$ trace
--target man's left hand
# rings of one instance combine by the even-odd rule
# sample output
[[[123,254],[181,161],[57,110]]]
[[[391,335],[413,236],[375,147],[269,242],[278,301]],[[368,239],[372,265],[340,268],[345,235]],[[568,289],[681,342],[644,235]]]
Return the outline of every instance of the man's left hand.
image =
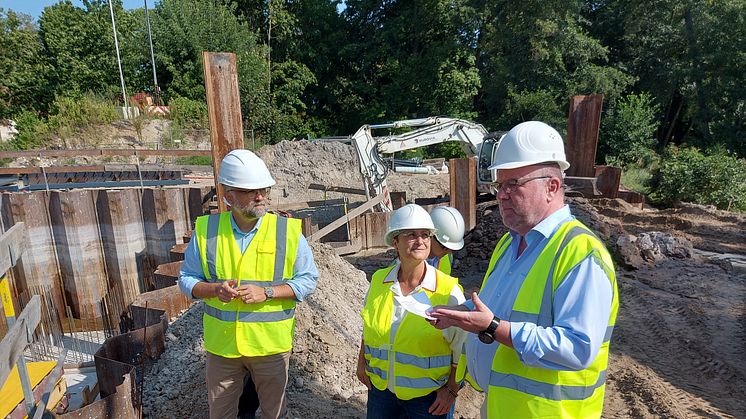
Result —
[[[248,285],[243,285],[236,289],[238,290],[239,297],[243,302],[247,304],[260,303],[266,301],[266,296],[263,288],[255,285],[247,284]]]
[[[436,399],[430,407],[429,406],[428,412],[432,415],[443,415],[447,414],[450,410],[452,405],[455,401],[455,397],[444,387],[440,387],[436,392]]]

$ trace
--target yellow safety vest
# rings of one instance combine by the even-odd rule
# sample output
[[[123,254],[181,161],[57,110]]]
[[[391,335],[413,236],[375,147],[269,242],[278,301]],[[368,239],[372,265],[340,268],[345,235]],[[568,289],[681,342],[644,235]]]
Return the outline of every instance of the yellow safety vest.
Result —
[[[367,373],[376,389],[387,390],[389,376],[394,375],[394,392],[399,399],[408,400],[426,395],[445,385],[449,376],[452,360],[452,352],[441,331],[431,326],[426,319],[407,312],[397,329],[395,336],[391,336],[394,296],[390,288],[392,284],[382,282],[394,267],[388,267],[377,271],[373,274],[366,302],[362,312],[364,351],[368,366]],[[423,289],[433,306],[448,304],[450,294],[454,286],[458,285],[458,280],[436,270],[436,287],[434,291]],[[389,371],[390,358],[394,358],[393,371]]]
[[[527,275],[520,289],[508,321],[531,322],[543,327],[551,327],[553,323],[552,303],[555,290],[572,268],[589,256],[593,257],[605,271],[613,289],[612,309],[609,317],[606,335],[597,356],[588,368],[580,371],[560,371],[523,365],[514,349],[503,345],[499,346],[493,359],[488,392],[488,418],[526,418],[531,417],[588,418],[600,417],[602,413],[609,345],[618,310],[618,294],[613,265],[610,255],[598,238],[579,221],[573,220],[565,223],[551,236],[548,243]],[[493,254],[482,286],[510,244],[511,236],[507,233],[498,243]]]
[[[301,232],[301,221],[278,216],[270,213],[264,214],[256,234],[242,254],[233,234],[230,212],[198,217],[195,226],[195,235],[200,253],[204,275],[209,283],[235,279],[239,281],[238,285],[251,284],[262,287],[283,284],[291,278]],[[246,304],[237,298],[226,304],[215,297],[204,299],[205,307],[203,318],[205,351],[228,358],[244,356],[266,356],[291,350],[295,321],[295,299],[274,299],[260,303]]]

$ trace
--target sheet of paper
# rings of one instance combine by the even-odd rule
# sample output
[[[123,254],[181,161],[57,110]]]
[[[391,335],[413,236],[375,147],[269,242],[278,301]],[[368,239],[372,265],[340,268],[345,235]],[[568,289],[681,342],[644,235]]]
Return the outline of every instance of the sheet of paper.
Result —
[[[406,311],[429,320],[434,319],[428,313],[432,310],[432,306],[426,294],[424,293],[417,293],[417,294],[406,296],[396,296],[394,297]]]

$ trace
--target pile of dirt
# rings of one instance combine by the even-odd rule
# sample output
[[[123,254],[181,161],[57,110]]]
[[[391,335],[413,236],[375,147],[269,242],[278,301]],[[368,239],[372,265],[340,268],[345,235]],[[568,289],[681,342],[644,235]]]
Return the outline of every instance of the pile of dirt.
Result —
[[[282,141],[274,145],[265,145],[256,152],[265,162],[277,182],[272,195],[273,204],[296,203],[308,201],[347,197],[353,202],[366,200],[364,195],[309,189],[314,184],[329,188],[339,187],[363,190],[363,178],[360,172],[357,155],[351,145],[340,142],[323,141],[317,142],[302,140],[298,141]],[[404,174],[391,172],[387,179],[390,191],[407,191],[407,200],[412,201],[418,198],[427,198],[449,195],[449,174]]]
[[[288,395],[292,417],[363,417],[367,389],[357,381],[355,374],[357,355],[362,334],[362,322],[359,315],[368,284],[364,274],[336,255],[331,247],[323,244],[313,244],[312,249],[320,275],[315,293],[297,307],[294,346],[291,362]],[[196,303],[168,327],[167,348],[158,360],[148,367],[145,373],[143,408],[146,417],[205,417],[207,412],[207,397],[204,371],[205,357],[202,334],[202,303]]]

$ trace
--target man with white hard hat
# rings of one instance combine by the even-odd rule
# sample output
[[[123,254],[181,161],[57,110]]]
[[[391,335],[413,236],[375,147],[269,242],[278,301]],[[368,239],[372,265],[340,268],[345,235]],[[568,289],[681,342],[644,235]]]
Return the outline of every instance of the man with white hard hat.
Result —
[[[492,255],[480,292],[472,294],[472,301],[459,306],[437,307],[430,315],[437,319],[431,322],[438,328],[456,326],[473,333],[467,338],[465,358],[470,381],[488,394],[482,409],[482,417],[600,417],[602,413],[609,345],[618,309],[618,292],[612,260],[601,241],[585,226],[573,217],[564,200],[563,171],[568,168],[562,139],[558,132],[544,122],[530,121],[515,126],[499,142],[491,170],[495,170],[493,188],[499,202],[502,221],[511,230],[499,240]]]
[[[463,217],[459,211],[453,207],[443,206],[439,206],[432,209],[430,215],[436,230],[434,234],[434,240],[431,240],[431,248],[428,263],[445,274],[451,275],[453,258],[453,252],[462,249],[464,245],[465,223]]]
[[[301,233],[301,220],[287,218],[266,212],[270,191],[275,182],[265,164],[258,156],[247,150],[232,150],[221,162],[217,180],[224,188],[226,201],[231,210],[222,213],[197,217],[195,231],[187,249],[179,278],[180,289],[189,297],[204,300],[204,345],[207,353],[206,372],[210,418],[236,418],[246,375],[250,375],[256,387],[263,418],[278,418],[288,416],[285,390],[295,322],[295,305],[313,292],[319,275],[309,245]]]

